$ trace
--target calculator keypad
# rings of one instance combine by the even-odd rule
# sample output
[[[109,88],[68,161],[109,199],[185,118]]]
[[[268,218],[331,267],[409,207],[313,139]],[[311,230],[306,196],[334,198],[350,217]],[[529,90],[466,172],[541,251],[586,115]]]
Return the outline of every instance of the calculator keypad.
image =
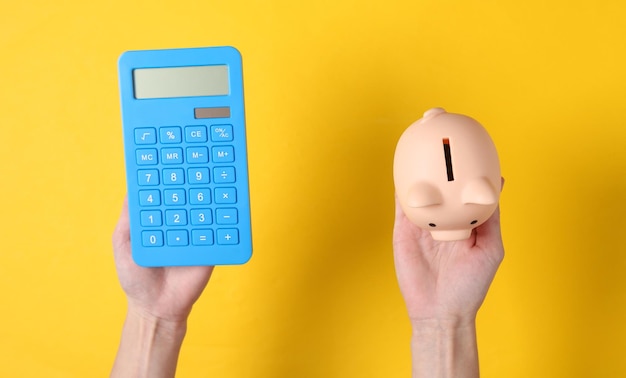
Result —
[[[135,161],[138,167],[136,178],[139,188],[139,223],[142,227],[141,238],[143,247],[184,246],[237,245],[239,241],[236,180],[234,138],[232,125],[190,125],[180,126],[139,127],[134,130],[135,154]]]

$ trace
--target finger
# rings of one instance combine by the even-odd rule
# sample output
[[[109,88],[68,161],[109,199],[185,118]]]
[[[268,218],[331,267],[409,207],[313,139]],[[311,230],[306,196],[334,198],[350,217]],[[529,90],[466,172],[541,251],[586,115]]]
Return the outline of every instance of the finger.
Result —
[[[128,203],[127,196],[125,196],[123,202],[121,212],[118,221],[114,230],[112,239],[113,241],[113,246],[117,248],[128,242],[130,239],[130,231],[128,209]]]
[[[488,253],[493,261],[500,262],[504,257],[504,249],[501,232],[500,221],[500,206],[498,206],[490,218],[480,226],[476,228],[476,242],[475,246]]]
[[[404,211],[398,199],[397,194],[395,197],[395,213],[394,234],[409,232],[410,235],[414,234],[414,229],[418,228],[409,220]]]
[[[396,221],[400,218],[406,217],[401,206],[398,198],[397,193],[394,193],[395,207],[395,215]]]
[[[497,243],[502,244],[501,230],[500,209],[499,203],[494,212],[490,218],[484,223],[480,226],[476,228],[476,238],[476,244],[483,247]],[[505,181],[504,177],[501,177],[501,193],[504,187]]]
[[[432,243],[432,238],[429,232],[420,228],[409,219],[401,206],[396,194],[395,199],[395,221],[393,231],[393,236],[394,254],[404,254],[414,250],[418,244],[423,242]]]

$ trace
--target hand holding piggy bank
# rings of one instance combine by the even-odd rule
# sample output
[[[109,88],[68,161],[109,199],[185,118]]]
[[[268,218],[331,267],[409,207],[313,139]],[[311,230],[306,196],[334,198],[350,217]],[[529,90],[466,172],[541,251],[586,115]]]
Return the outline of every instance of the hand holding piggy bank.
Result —
[[[410,125],[401,136],[396,147],[393,172],[397,198],[405,214],[410,221],[422,229],[429,230],[434,239],[443,241],[468,239],[473,229],[486,221],[496,209],[499,199],[501,187],[501,177],[499,161],[495,146],[488,133],[477,121],[464,115],[448,113],[442,108],[433,108],[424,113],[423,118]]]

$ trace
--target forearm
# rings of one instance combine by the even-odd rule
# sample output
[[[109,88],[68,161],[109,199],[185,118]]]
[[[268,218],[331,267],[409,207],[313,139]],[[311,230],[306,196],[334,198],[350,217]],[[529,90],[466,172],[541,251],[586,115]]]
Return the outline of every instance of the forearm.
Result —
[[[111,378],[142,377],[159,378],[174,377],[179,354],[186,331],[186,322],[168,322],[148,316],[130,307],[123,328],[119,349],[111,373]]]
[[[475,321],[472,319],[467,321],[451,321],[429,320],[413,322],[413,333],[411,342],[413,369],[413,378],[479,378],[478,356],[476,340],[476,334]]]

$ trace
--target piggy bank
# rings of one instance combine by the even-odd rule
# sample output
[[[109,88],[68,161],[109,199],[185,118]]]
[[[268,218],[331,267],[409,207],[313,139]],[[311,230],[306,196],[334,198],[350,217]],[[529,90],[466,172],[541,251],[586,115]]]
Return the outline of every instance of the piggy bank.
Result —
[[[464,115],[449,113],[439,107],[425,112],[423,117],[409,126],[399,139],[395,152],[393,172],[397,198],[402,209],[409,220],[420,228],[430,231],[433,239],[446,241],[467,239],[471,235],[472,229],[486,221],[494,212],[498,203],[502,184],[498,154],[494,144],[486,130],[476,120]]]

